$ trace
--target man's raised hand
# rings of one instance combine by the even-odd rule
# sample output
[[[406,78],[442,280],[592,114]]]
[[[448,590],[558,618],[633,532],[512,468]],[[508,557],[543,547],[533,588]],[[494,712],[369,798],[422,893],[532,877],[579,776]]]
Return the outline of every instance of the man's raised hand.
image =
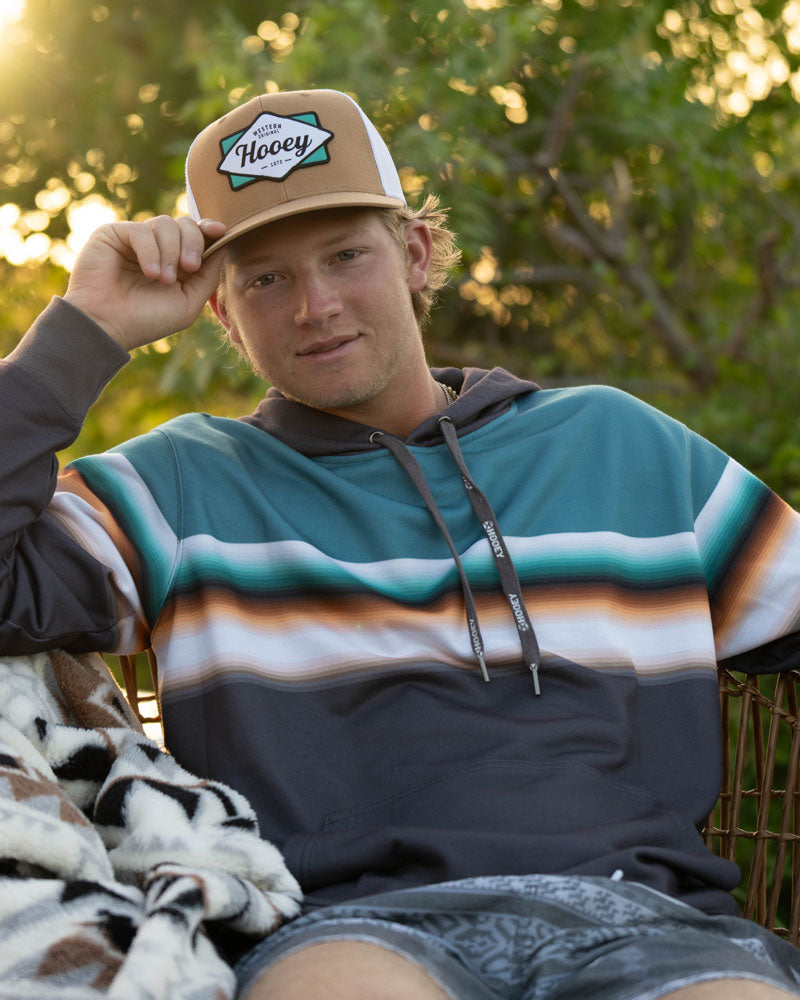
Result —
[[[118,222],[102,226],[94,232],[78,256],[64,298],[88,315],[127,351],[157,340],[190,326],[216,287],[224,254],[213,254],[203,262],[202,255],[207,241],[219,238],[226,231],[223,223],[203,219],[199,224],[185,217],[160,216],[143,222]]]

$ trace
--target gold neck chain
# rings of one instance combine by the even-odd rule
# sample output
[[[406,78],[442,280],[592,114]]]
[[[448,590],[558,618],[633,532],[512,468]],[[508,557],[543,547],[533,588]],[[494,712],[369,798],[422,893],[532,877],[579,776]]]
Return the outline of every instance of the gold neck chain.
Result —
[[[458,398],[458,393],[452,388],[444,383],[438,381],[435,383],[439,386],[443,393],[448,406]]]

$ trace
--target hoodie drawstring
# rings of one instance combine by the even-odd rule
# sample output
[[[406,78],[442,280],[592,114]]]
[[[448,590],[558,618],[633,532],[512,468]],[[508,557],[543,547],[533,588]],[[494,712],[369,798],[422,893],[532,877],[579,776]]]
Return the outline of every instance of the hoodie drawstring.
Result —
[[[532,674],[535,694],[540,695],[539,677],[540,649],[524,600],[521,586],[517,572],[493,510],[486,496],[477,486],[471,476],[459,445],[455,427],[450,417],[444,416],[438,420],[445,441],[462,477],[462,481],[469,500],[487,538],[518,632],[524,659]]]
[[[444,519],[438,508],[420,467],[413,455],[402,442],[380,431],[375,431],[370,436],[370,441],[381,445],[391,452],[412,480],[438,527],[451,552],[460,578],[465,604],[467,622],[474,654],[480,668],[484,680],[488,683],[489,677],[484,655],[484,645],[478,622],[477,612],[472,591],[461,560]]]
[[[470,474],[460,447],[452,420],[445,416],[438,421],[446,445],[461,475],[464,488],[489,543],[501,582],[516,625],[525,662],[532,674],[535,694],[540,695],[539,675],[540,650],[524,600],[518,575],[488,499],[475,483]],[[411,452],[400,440],[380,431],[370,434],[370,441],[388,449],[409,476],[426,505],[451,552],[459,575],[465,604],[467,622],[473,651],[485,681],[490,681],[485,661],[485,649],[479,625],[474,597],[461,560],[443,517],[430,490],[421,468]]]

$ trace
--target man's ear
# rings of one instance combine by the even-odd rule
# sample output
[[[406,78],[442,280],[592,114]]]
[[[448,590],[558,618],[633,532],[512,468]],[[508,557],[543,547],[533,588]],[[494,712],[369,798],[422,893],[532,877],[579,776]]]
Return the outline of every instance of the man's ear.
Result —
[[[226,331],[229,337],[233,343],[237,344],[241,342],[237,331],[228,313],[223,300],[220,296],[218,290],[213,292],[209,298],[208,303],[217,319]]]
[[[408,277],[409,288],[412,293],[426,288],[427,276],[431,261],[432,239],[430,230],[426,223],[419,219],[409,221],[406,225],[405,236],[407,245]]]

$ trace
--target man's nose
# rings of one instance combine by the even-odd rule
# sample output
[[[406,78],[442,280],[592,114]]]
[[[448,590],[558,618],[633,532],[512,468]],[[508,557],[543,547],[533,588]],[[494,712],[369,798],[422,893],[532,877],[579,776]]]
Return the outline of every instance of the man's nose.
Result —
[[[341,299],[332,282],[323,276],[315,275],[305,277],[297,282],[298,296],[295,317],[295,322],[299,325],[324,326],[330,319],[341,311]]]

